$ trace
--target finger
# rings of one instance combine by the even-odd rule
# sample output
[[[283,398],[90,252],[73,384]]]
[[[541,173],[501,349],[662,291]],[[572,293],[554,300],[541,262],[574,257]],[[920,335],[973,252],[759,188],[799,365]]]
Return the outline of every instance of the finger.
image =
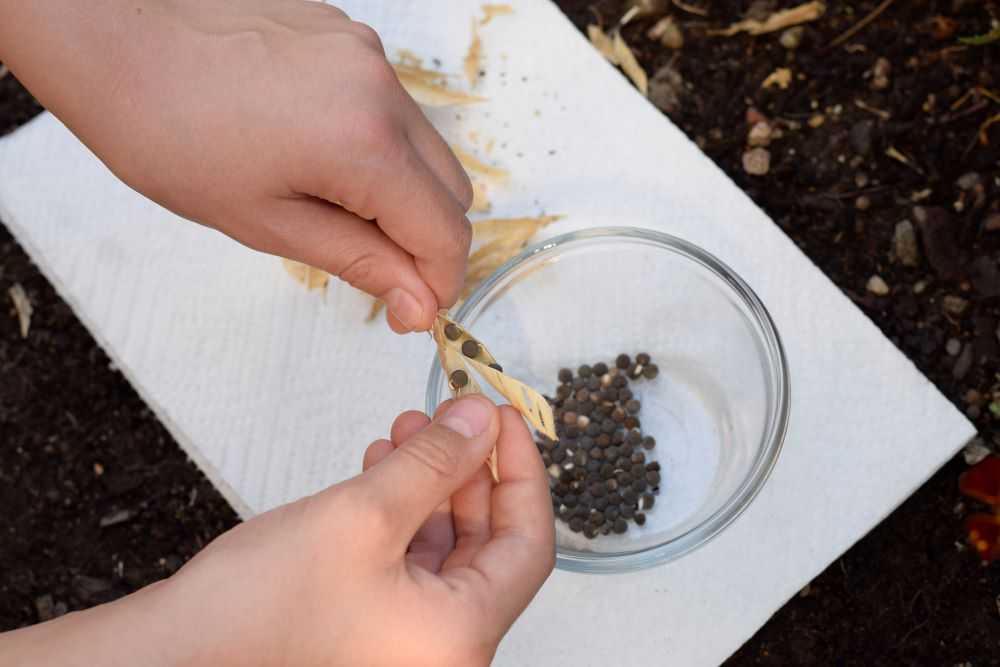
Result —
[[[459,578],[478,586],[481,594],[492,601],[491,607],[498,616],[493,620],[504,632],[525,608],[551,571],[554,564],[554,523],[546,473],[530,434],[521,416],[512,408],[505,406],[501,410],[501,430],[498,439],[500,483],[493,488],[491,514],[491,538],[470,561],[469,568],[449,570],[445,576]]]
[[[414,102],[406,113],[408,126],[407,135],[423,160],[467,212],[471,205],[473,197],[472,184],[466,171],[445,141]]]
[[[359,497],[358,501],[374,514],[372,525],[384,527],[384,538],[402,553],[425,521],[438,506],[449,498],[482,466],[495,442],[499,426],[499,413],[495,405],[480,395],[474,395],[454,402],[443,415],[400,445],[377,466],[346,483]]]
[[[255,228],[261,233],[252,239],[237,238],[251,247],[292,259],[323,269],[367,293],[382,299],[405,331],[430,329],[437,312],[437,298],[420,274],[413,257],[383,233],[379,227],[337,206],[319,199],[307,197],[275,201]]]
[[[425,414],[419,411],[407,411],[400,414],[395,420],[390,431],[390,438],[393,444],[397,446],[409,439],[429,424],[430,420]]]
[[[467,567],[478,552],[489,540],[491,535],[491,498],[493,487],[493,479],[485,464],[452,498],[452,520],[455,539],[454,549],[444,562],[440,570],[444,571],[455,568]]]
[[[445,399],[436,409],[434,414],[433,419],[437,419],[444,414],[444,413],[448,408],[453,403],[455,399]]]
[[[395,448],[392,442],[385,439],[381,439],[373,442],[366,450],[363,457],[363,472],[366,471],[376,465],[391,453]]]
[[[411,541],[407,555],[407,561],[436,574],[441,568],[442,564],[454,548],[455,538],[450,500],[446,500],[437,508],[418,530]],[[392,441],[398,445],[404,443],[429,424],[431,419],[419,411],[409,411],[401,414],[395,421],[391,430]]]

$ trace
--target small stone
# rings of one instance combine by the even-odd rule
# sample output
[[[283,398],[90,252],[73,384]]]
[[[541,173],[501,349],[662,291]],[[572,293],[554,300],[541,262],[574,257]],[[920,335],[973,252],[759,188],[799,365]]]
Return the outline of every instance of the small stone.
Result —
[[[742,164],[746,173],[756,176],[762,176],[767,174],[770,169],[770,153],[766,148],[758,147],[749,150],[744,153],[742,157]]]
[[[878,275],[872,275],[869,279],[866,285],[866,289],[877,296],[885,296],[890,293],[890,289],[887,283]]]
[[[804,28],[800,26],[785,29],[781,34],[779,38],[779,42],[784,49],[793,50],[800,46],[804,32]]]
[[[962,315],[967,310],[969,303],[967,299],[952,295],[946,295],[942,301],[942,308],[947,314],[958,317]]]
[[[967,465],[976,465],[992,453],[990,449],[985,445],[981,439],[976,438],[963,449],[963,457]]]
[[[969,342],[964,346],[953,368],[952,375],[957,380],[962,380],[971,368],[973,361],[973,347]]]
[[[864,172],[858,172],[855,176],[854,180],[856,187],[860,189],[868,186],[869,182],[869,176]]]
[[[866,195],[862,195],[857,197],[855,201],[855,208],[860,211],[868,210],[871,206],[871,199]]]
[[[669,114],[680,110],[682,103],[682,99],[685,93],[683,76],[672,66],[668,64],[659,68],[649,81],[648,88],[648,98],[654,105],[662,111]]]
[[[928,285],[927,281],[921,280],[914,284],[913,289],[913,293],[917,295],[923,293],[926,289]]]
[[[893,257],[905,266],[914,267],[918,265],[920,257],[915,228],[909,220],[903,220],[896,224],[893,239]]]
[[[951,356],[957,356],[961,350],[961,343],[958,339],[952,338],[946,342],[946,352]]]
[[[849,140],[854,151],[859,155],[865,156],[871,153],[875,123],[869,119],[865,119],[854,124],[851,128],[849,134]]]
[[[871,71],[872,76],[871,87],[877,90],[883,90],[889,87],[890,83],[889,78],[892,70],[892,66],[889,60],[883,57],[879,57],[876,61]]]
[[[768,122],[763,121],[757,123],[752,126],[748,134],[747,142],[750,147],[765,147],[770,144],[772,136],[772,127]]]
[[[951,213],[940,207],[928,207],[918,206],[913,209],[914,220],[920,231],[924,253],[930,265],[941,278],[953,279],[961,275],[964,263],[962,253],[957,243]]]

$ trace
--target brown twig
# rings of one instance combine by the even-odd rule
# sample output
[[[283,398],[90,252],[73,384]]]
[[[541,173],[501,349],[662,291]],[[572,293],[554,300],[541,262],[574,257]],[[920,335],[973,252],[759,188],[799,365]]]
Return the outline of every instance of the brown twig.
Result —
[[[887,121],[891,119],[891,113],[887,111],[872,106],[860,99],[855,99],[854,102],[856,107],[873,114],[877,116],[883,121]]]
[[[828,45],[827,50],[835,48],[846,42],[872,22],[887,9],[895,0],[885,0],[870,13],[834,40]]]

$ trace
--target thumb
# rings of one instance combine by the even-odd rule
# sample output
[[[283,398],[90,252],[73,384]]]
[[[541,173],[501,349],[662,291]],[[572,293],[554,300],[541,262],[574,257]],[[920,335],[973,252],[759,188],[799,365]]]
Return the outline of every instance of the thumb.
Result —
[[[486,398],[476,394],[455,401],[429,425],[409,438],[378,464],[355,479],[363,488],[363,494],[379,517],[378,525],[386,526],[392,540],[404,551],[419,528],[435,509],[462,487],[485,462],[498,437],[500,420],[498,408]]]

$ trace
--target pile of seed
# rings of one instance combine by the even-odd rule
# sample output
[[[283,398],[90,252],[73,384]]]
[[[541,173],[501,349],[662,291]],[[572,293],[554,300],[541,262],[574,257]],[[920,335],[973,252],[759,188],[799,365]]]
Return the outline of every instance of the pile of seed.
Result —
[[[654,449],[656,442],[652,436],[643,435],[638,415],[642,406],[629,387],[630,380],[655,379],[659,371],[648,354],[640,353],[633,360],[626,354],[619,355],[612,366],[602,362],[578,367],[576,373],[566,367],[558,372],[559,385],[555,397],[546,397],[553,408],[558,439],[554,441],[539,433],[536,445],[549,472],[552,503],[557,518],[568,524],[570,529],[591,539],[599,535],[626,533],[630,520],[641,526],[646,522],[645,512],[653,507],[661,482],[660,463],[653,461],[647,462],[647,452]]]

